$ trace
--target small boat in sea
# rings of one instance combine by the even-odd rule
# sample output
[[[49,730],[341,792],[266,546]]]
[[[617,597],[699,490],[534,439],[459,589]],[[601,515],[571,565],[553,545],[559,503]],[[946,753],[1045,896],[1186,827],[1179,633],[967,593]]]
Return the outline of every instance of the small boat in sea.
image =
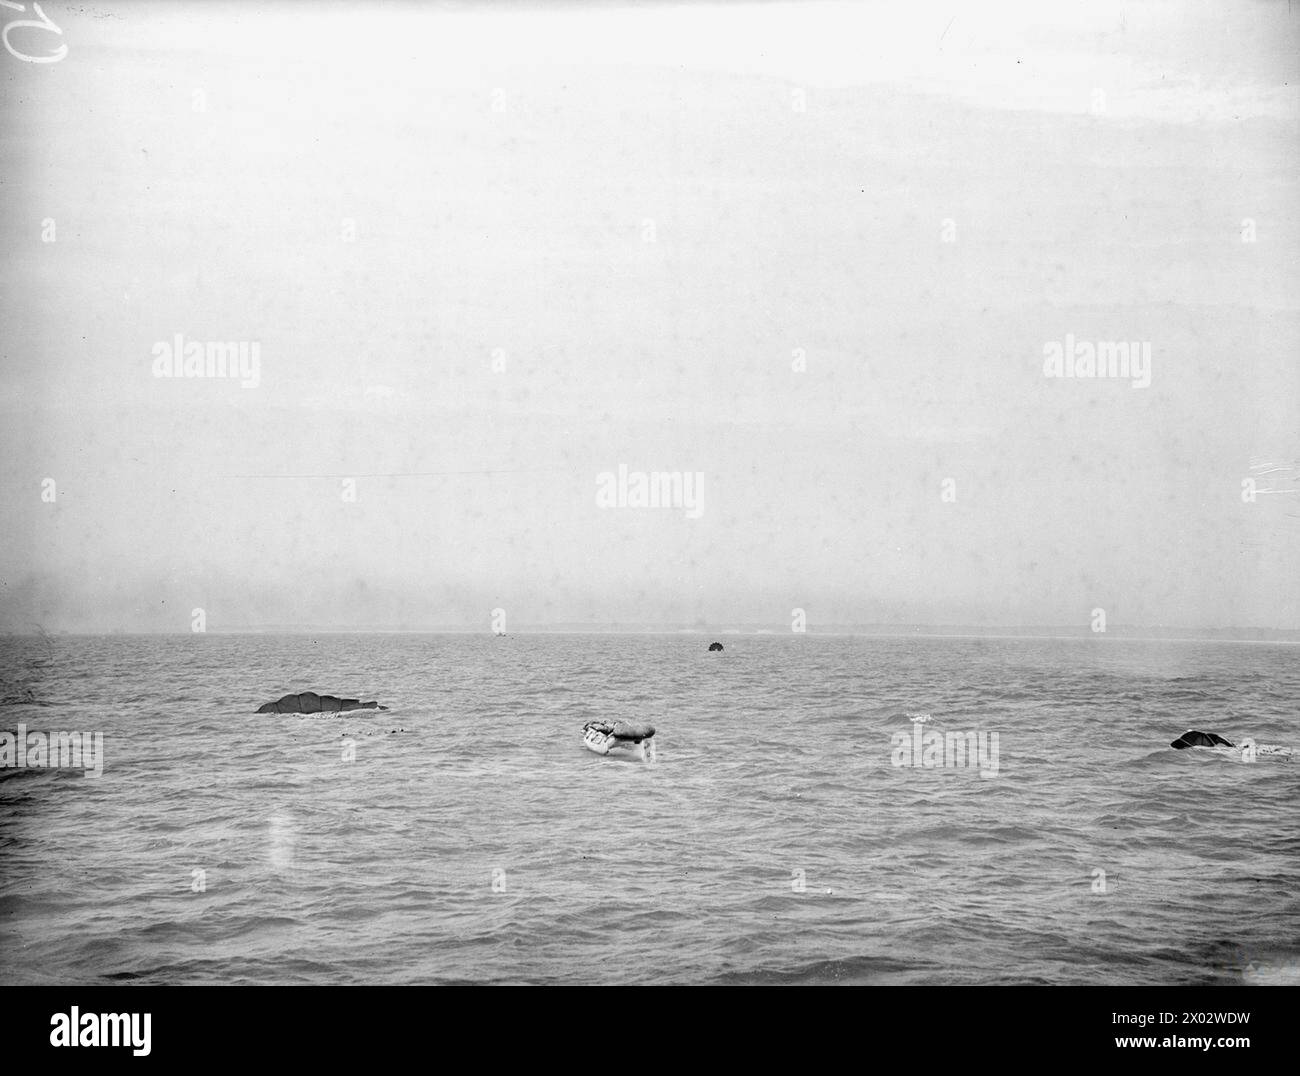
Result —
[[[588,721],[583,728],[583,743],[586,748],[600,755],[609,755],[616,752],[620,756],[631,755],[650,762],[655,761],[655,728],[652,724],[621,721]]]

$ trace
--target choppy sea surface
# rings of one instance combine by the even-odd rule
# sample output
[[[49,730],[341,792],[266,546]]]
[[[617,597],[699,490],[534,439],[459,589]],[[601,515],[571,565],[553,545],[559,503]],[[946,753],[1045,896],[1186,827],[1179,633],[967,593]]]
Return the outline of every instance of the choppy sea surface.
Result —
[[[0,638],[0,731],[103,733],[103,776],[38,767],[0,769],[0,983],[567,983],[1184,984],[1300,982],[1300,762],[1244,762],[1168,744],[1188,727],[1299,747],[1300,651],[1295,646],[1118,640],[724,635],[721,655],[700,635],[223,635]],[[611,716],[652,721],[659,730],[654,764],[597,756],[580,746],[583,722]],[[339,715],[255,715],[258,704],[299,689],[379,701],[392,709]],[[985,733],[981,765],[903,765],[918,734]]]

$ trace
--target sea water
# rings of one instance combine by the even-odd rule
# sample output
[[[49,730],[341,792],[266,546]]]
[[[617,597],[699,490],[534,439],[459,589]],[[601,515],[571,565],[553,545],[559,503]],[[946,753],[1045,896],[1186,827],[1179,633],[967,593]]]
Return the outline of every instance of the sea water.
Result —
[[[2,638],[0,732],[102,734],[102,774],[51,763],[0,768],[0,983],[1212,983],[1294,980],[1300,946],[1300,765],[1170,749],[1168,742],[1189,727],[1295,746],[1300,677],[1295,645],[1067,639],[725,635],[722,654],[702,635],[199,635]],[[654,764],[601,757],[581,747],[582,724],[593,718],[651,721],[658,729]],[[378,701],[391,710],[325,715],[255,715],[258,704],[301,689]]]

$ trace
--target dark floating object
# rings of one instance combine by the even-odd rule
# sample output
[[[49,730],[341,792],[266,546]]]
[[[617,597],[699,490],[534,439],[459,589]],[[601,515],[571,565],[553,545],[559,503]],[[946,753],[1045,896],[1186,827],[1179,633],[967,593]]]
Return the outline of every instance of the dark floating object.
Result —
[[[1202,732],[1195,730],[1189,730],[1170,743],[1172,748],[1180,750],[1192,747],[1212,747],[1217,746],[1236,747],[1232,742],[1216,734]]]
[[[275,701],[263,704],[256,712],[260,714],[265,713],[304,713],[339,712],[366,709],[388,710],[388,707],[380,706],[376,701],[362,702],[356,699],[343,699],[330,695],[319,695],[313,692],[304,692],[296,694],[288,694]]]
[[[1253,737],[1246,737],[1238,744],[1214,733],[1207,733],[1196,730],[1189,730],[1170,743],[1176,751],[1191,748],[1207,748],[1221,752],[1226,748],[1230,754],[1243,762],[1253,763],[1263,758],[1272,758],[1280,761],[1291,762],[1295,749],[1282,745],[1257,743]]]
[[[710,652],[717,651],[723,651],[724,649],[723,645],[719,642],[715,641],[709,645],[708,649]]]

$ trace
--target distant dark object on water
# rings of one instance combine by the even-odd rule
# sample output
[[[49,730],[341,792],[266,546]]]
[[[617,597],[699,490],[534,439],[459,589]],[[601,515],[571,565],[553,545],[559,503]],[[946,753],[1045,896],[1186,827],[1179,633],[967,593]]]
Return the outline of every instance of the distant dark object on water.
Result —
[[[313,692],[304,692],[296,694],[288,694],[275,701],[263,704],[256,713],[304,713],[339,712],[366,709],[388,710],[374,701],[361,702],[356,699],[343,699],[330,695],[319,695]]]
[[[708,649],[710,652],[717,651],[723,651],[724,649],[723,645],[719,642],[715,641],[709,645]]]
[[[1219,755],[1225,755],[1246,763],[1254,763],[1263,759],[1290,763],[1294,754],[1294,749],[1283,745],[1257,743],[1254,737],[1244,737],[1240,743],[1235,743],[1215,733],[1207,733],[1195,730],[1188,730],[1170,744],[1176,751],[1191,748],[1202,748]]]
[[[1170,743],[1172,748],[1180,750],[1192,747],[1208,747],[1223,746],[1231,748],[1236,746],[1230,741],[1216,734],[1202,732],[1195,730],[1189,730]]]

